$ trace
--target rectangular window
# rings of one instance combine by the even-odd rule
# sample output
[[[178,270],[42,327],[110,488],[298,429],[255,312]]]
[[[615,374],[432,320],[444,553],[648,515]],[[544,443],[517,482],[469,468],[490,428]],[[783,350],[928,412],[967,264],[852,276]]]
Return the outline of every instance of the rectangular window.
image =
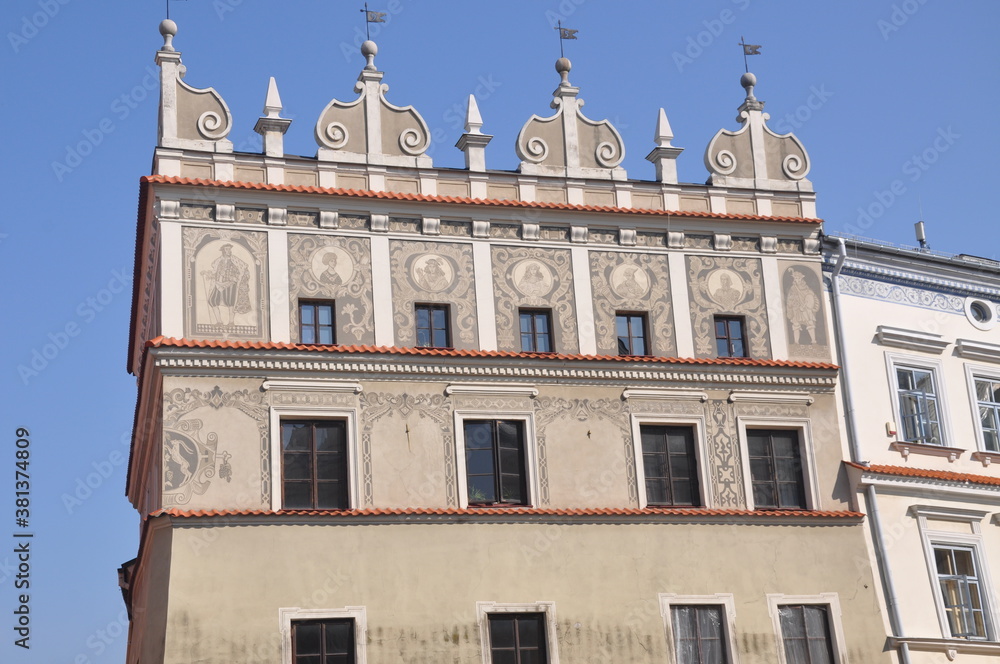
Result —
[[[979,574],[976,563],[974,550],[970,548],[935,545],[934,552],[937,574],[946,617],[952,637],[960,638],[983,639],[988,638],[984,605]]]
[[[717,357],[747,357],[744,330],[744,321],[742,317],[715,316],[714,321]]]
[[[723,621],[723,607],[716,605],[673,605],[670,609],[676,660],[677,664],[728,664],[728,660]]]
[[[617,313],[616,318],[616,330],[618,346],[618,354],[625,356],[642,356],[648,354],[648,346],[646,340],[646,316],[641,314]]]
[[[334,319],[334,301],[325,301],[299,300],[299,323],[300,341],[304,344],[311,344],[332,345],[336,343]]]
[[[420,347],[451,348],[449,324],[449,305],[433,304],[416,304],[415,308],[416,314],[416,345]]]
[[[353,619],[339,619],[335,620],[314,620],[292,621],[292,664],[354,664],[356,660],[355,645],[355,625]]]
[[[647,504],[653,505],[668,505],[695,506],[700,504],[695,447],[694,430],[690,427],[677,427],[644,425],[640,427]]]
[[[549,310],[520,309],[519,314],[521,350],[525,352],[551,352],[553,349],[551,333],[551,316]]]
[[[281,422],[283,509],[345,509],[349,508],[348,491],[348,460],[346,422],[342,420],[298,420]]]
[[[747,435],[749,460],[754,508],[777,508],[782,509],[793,508],[806,509],[805,490],[798,433],[793,430],[748,430]]]
[[[916,443],[939,445],[943,444],[941,432],[935,376],[932,370],[912,367],[897,366],[895,369],[897,382],[899,407],[900,425],[905,441]]]
[[[548,661],[546,643],[545,615],[540,613],[502,613],[504,614],[488,614],[491,658],[493,664],[544,664]]]
[[[786,664],[833,664],[835,660],[829,620],[829,608],[824,605],[803,605],[783,605],[778,608]]]
[[[464,420],[464,433],[469,505],[512,504],[527,504],[527,499],[524,422],[515,420]]]
[[[975,382],[976,395],[984,447],[985,451],[1000,452],[1000,381],[976,377]]]

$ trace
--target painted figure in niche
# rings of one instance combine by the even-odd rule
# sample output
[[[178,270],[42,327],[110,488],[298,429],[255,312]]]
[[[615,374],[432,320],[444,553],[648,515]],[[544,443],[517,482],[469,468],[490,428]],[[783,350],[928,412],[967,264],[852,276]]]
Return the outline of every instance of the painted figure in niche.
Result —
[[[244,314],[251,310],[249,291],[249,269],[246,263],[232,254],[232,245],[227,243],[221,246],[221,255],[212,262],[211,270],[202,271],[207,293],[207,299],[214,325],[233,327],[236,314]]]
[[[546,278],[542,271],[541,265],[535,262],[531,262],[526,265],[523,275],[516,285],[519,290],[525,295],[529,297],[539,297],[547,293],[549,289]]]
[[[807,344],[816,344],[816,334],[817,316],[819,309],[819,300],[806,281],[804,273],[800,270],[792,268],[790,272],[792,276],[792,282],[786,293],[786,316],[790,322],[792,329],[792,340],[794,344],[800,344],[802,328],[805,328],[808,338]]]
[[[331,251],[323,255],[322,262],[326,269],[318,276],[319,282],[326,285],[335,286],[339,286],[343,284],[342,278],[337,270],[338,257],[336,253]]]
[[[612,274],[612,287],[622,297],[628,299],[637,299],[643,297],[649,290],[648,280],[645,274],[641,273],[639,266],[629,265],[621,265]]]
[[[413,270],[414,278],[418,286],[429,291],[435,292],[443,290],[448,287],[450,280],[450,276],[442,266],[442,258],[433,255],[426,258],[423,265],[415,264]]]
[[[740,284],[740,288],[734,287],[733,276],[735,274],[728,270],[718,270],[709,277],[709,292],[711,299],[717,303],[725,310],[733,310],[742,299],[744,294],[742,281],[737,274],[735,275]],[[711,281],[716,281],[716,284],[712,284]]]
[[[166,471],[165,476],[167,489],[171,490],[179,488],[193,479],[192,471],[196,464],[197,452],[187,441],[175,436],[168,436],[164,450]]]

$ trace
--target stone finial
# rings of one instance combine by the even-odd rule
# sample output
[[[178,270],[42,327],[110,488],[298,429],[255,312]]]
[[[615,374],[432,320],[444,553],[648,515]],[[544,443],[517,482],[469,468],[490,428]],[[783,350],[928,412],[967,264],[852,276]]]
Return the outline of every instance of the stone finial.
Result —
[[[674,136],[664,109],[660,107],[655,131],[654,140],[656,147],[646,156],[647,160],[652,162],[656,168],[656,179],[661,182],[674,184],[678,183],[676,160],[684,149],[672,146],[671,142]]]
[[[485,148],[492,139],[493,135],[486,135],[481,132],[483,121],[474,94],[469,94],[465,125],[465,131],[456,143],[456,147],[465,153],[466,168],[471,171],[485,172]]]
[[[744,126],[735,132],[722,129],[713,137],[705,152],[704,162],[711,175],[707,183],[714,185],[779,190],[812,191],[812,183],[805,177],[810,169],[810,160],[802,144],[794,134],[776,134],[766,124],[770,116],[763,112],[764,102],[757,99],[753,93],[758,79],[749,71],[742,76],[740,82],[746,93],[744,101],[739,107],[737,120]]]
[[[624,157],[624,144],[619,133],[608,120],[592,121],[580,112],[585,101],[578,98],[579,88],[572,86],[567,78],[572,66],[566,57],[556,60],[556,70],[560,76],[560,83],[554,92],[550,107],[557,110],[555,114],[545,119],[534,114],[523,126],[516,141],[516,151],[521,161],[520,172],[532,175],[551,175],[622,180],[627,178],[626,171],[619,166]]]
[[[253,130],[262,135],[264,152],[267,156],[279,157],[284,155],[283,144],[283,137],[293,120],[280,117],[280,113],[283,109],[275,78],[270,77],[263,111],[265,115],[257,120]]]
[[[181,54],[173,45],[173,38],[177,32],[177,24],[168,18],[160,23],[159,30],[164,39],[163,47],[156,53],[156,63],[161,69],[161,82],[158,136],[158,146],[224,153],[232,153],[232,143],[225,138],[232,128],[232,116],[224,100],[214,88],[196,89],[183,81],[186,70],[181,60]]]
[[[334,161],[415,167],[432,167],[433,161],[425,154],[430,144],[430,130],[420,114],[411,106],[399,107],[389,103],[384,96],[389,87],[382,83],[383,73],[376,69],[374,62],[379,47],[369,39],[361,45],[361,53],[366,57],[366,64],[360,74],[354,89],[360,96],[352,102],[344,102],[334,99],[322,111],[316,123],[314,135],[318,145],[317,158],[322,161]]]

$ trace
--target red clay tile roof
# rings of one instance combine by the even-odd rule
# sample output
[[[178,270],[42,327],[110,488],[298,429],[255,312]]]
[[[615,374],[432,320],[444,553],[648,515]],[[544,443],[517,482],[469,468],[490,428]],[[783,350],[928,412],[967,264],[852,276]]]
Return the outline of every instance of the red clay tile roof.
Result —
[[[603,361],[639,363],[652,363],[797,368],[835,370],[837,365],[826,363],[740,358],[673,358],[653,356],[612,356],[548,353],[531,353],[504,351],[496,351],[353,345],[314,345],[271,342],[179,339],[159,336],[146,342],[146,347],[158,348],[163,347],[309,351],[329,353],[357,354],[361,353],[422,356],[508,358],[572,361]]]
[[[320,187],[310,186],[269,184],[153,175],[141,177],[141,184],[169,184],[251,190],[330,195],[355,198],[441,203],[514,208],[542,209],[671,217],[717,219],[748,221],[770,221],[809,224],[821,224],[823,220],[814,218],[754,215],[687,211],[671,211],[651,209],[541,202],[532,202],[504,199],[480,199],[464,197]]]
[[[851,462],[845,462],[848,466],[872,473],[887,475],[943,480],[947,481],[995,486],[1000,486],[1000,477],[996,477],[947,471],[941,471],[889,465],[874,465],[867,466]]]
[[[578,517],[629,516],[766,517],[812,517],[835,518],[863,518],[863,514],[851,511],[781,510],[749,510],[694,508],[591,508],[559,509],[524,507],[484,507],[480,508],[376,508],[349,510],[199,510],[160,509],[153,512],[148,517],[165,515],[175,517],[278,516],[326,516],[347,518],[354,517],[383,516],[556,516]]]

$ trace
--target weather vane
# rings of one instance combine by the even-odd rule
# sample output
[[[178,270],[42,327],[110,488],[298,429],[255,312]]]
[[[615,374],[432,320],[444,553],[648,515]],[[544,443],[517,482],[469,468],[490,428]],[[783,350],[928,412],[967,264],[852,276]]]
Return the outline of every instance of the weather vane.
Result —
[[[738,44],[743,47],[743,51],[745,67],[745,72],[749,73],[747,58],[747,56],[754,55],[761,55],[760,50],[763,45],[755,44],[749,44],[745,43],[745,39],[741,36],[741,42]]]
[[[370,41],[370,23],[385,23],[386,12],[369,11],[368,4],[366,1],[364,9],[358,10],[366,14],[366,38]]]
[[[170,20],[170,4],[171,0],[166,0],[166,18]]]
[[[574,40],[578,39],[576,36],[578,29],[570,29],[562,27],[560,19],[554,29],[559,30],[560,57],[564,57],[563,40]]]

